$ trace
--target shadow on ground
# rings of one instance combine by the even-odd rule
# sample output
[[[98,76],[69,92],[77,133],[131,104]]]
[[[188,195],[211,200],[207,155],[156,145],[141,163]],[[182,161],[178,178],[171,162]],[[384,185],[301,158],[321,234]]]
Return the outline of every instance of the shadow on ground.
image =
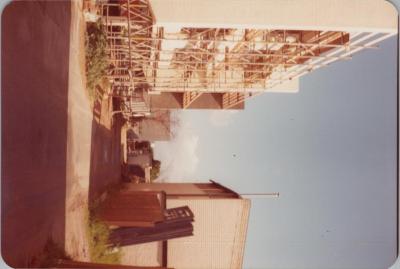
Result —
[[[89,188],[89,205],[105,191],[110,185],[114,185],[120,182],[121,178],[121,129],[123,122],[121,115],[115,115],[113,119],[111,128],[106,127],[100,123],[100,119],[104,119],[104,121],[110,120],[110,111],[107,105],[102,104],[97,100],[94,105],[94,118],[92,122],[92,132],[91,155],[90,167]]]

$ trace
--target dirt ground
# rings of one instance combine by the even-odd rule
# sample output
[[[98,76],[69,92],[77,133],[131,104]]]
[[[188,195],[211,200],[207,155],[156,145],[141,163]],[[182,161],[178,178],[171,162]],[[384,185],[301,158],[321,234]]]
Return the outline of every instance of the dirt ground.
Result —
[[[1,187],[2,211],[2,258],[12,267],[25,267],[29,265],[33,257],[39,253],[49,238],[65,248],[68,254],[74,259],[84,261],[89,259],[85,220],[88,206],[88,197],[93,197],[104,190],[106,186],[119,180],[120,170],[120,124],[117,119],[112,129],[110,123],[111,117],[107,111],[110,104],[108,100],[100,103],[100,117],[94,118],[85,88],[84,67],[84,23],[81,11],[81,1],[16,1],[7,6],[3,13],[2,22],[2,183]]]
[[[88,208],[88,202],[89,182],[91,157],[90,153],[92,140],[92,125],[93,117],[90,104],[85,87],[85,61],[84,44],[85,24],[81,10],[81,2],[73,1],[71,5],[70,51],[68,105],[67,151],[66,198],[65,250],[74,260],[89,261],[89,256],[88,243],[86,233],[86,223]]]
[[[111,99],[97,99],[92,106],[89,102],[89,95],[85,88],[85,60],[84,45],[85,23],[83,17],[81,1],[72,2],[70,54],[69,98],[69,112],[67,146],[67,182],[66,201],[66,213],[65,248],[67,252],[73,259],[81,261],[89,261],[88,243],[86,239],[86,221],[88,209],[88,204],[105,191],[108,186],[118,183],[121,177],[121,166],[120,139],[121,121],[117,118],[111,119]]]

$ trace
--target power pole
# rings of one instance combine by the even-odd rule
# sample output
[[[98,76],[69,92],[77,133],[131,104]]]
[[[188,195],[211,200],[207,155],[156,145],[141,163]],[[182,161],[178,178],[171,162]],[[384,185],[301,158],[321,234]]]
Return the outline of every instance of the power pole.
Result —
[[[249,196],[262,197],[279,198],[280,194],[279,192],[274,192],[270,193],[240,193],[241,196]]]

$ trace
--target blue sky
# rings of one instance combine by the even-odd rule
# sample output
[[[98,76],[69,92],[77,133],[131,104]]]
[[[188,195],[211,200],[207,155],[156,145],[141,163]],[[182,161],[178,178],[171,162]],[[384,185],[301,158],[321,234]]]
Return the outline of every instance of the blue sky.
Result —
[[[280,191],[280,198],[253,198],[244,263],[244,268],[383,268],[391,264],[395,258],[396,152],[396,36],[380,43],[380,49],[366,50],[358,53],[350,60],[337,62],[300,78],[300,92],[295,94],[267,93],[247,101],[245,110],[236,112],[222,111],[188,110],[180,112],[181,122],[176,137],[171,143],[156,143],[156,156],[163,160],[163,177],[173,181],[188,181],[213,179],[232,188],[240,193]]]

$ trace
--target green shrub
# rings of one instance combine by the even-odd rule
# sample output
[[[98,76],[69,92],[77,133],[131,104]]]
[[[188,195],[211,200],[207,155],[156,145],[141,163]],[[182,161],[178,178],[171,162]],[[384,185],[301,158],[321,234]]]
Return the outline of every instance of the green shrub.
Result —
[[[119,249],[115,252],[111,252],[111,249],[108,243],[108,240],[110,233],[109,227],[105,224],[95,218],[91,217],[88,224],[89,228],[88,235],[89,233],[89,246],[90,258],[92,262],[100,263],[113,264],[121,264],[121,254]]]
[[[150,177],[151,181],[153,181],[157,179],[160,173],[161,163],[159,160],[154,160],[153,158],[152,163],[152,167],[150,171]]]
[[[107,51],[107,41],[106,34],[104,30],[100,20],[94,23],[87,23],[87,28],[85,41],[86,59],[86,65],[87,87],[89,91],[89,95],[93,98],[95,98],[95,86],[101,84],[104,80],[104,76],[106,75],[108,67],[109,67]]]
[[[90,260],[97,263],[116,264],[121,264],[121,252],[119,248],[116,248],[117,251],[112,252],[113,249],[109,245],[108,241],[110,233],[110,228],[96,217],[101,204],[107,202],[107,199],[105,200],[100,196],[91,203],[88,213],[86,217],[87,227],[87,233],[89,241],[89,246]],[[111,184],[106,187],[106,191],[103,196],[106,197],[111,196],[120,189],[119,185]]]

